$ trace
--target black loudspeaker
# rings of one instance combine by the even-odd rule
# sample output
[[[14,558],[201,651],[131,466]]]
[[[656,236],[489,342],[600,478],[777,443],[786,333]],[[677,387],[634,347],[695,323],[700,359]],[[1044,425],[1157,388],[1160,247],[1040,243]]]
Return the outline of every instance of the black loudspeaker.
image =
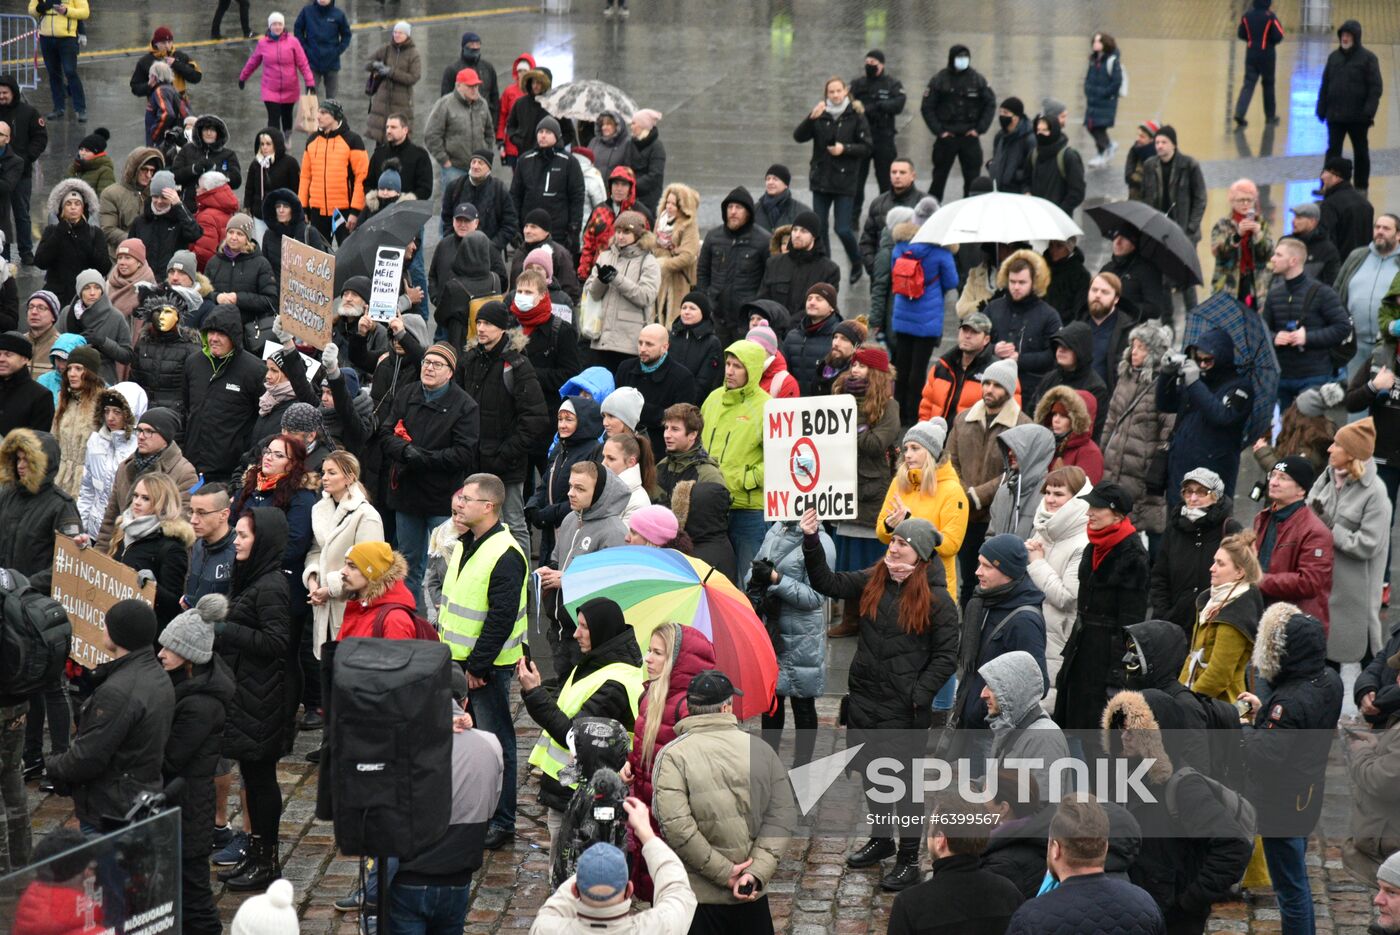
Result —
[[[449,823],[452,800],[451,763],[452,734],[451,657],[447,645],[425,641],[351,638],[340,642],[334,656],[332,697],[327,728],[329,747],[321,755],[331,759],[331,811],[337,845],[344,854],[410,858],[440,837]]]

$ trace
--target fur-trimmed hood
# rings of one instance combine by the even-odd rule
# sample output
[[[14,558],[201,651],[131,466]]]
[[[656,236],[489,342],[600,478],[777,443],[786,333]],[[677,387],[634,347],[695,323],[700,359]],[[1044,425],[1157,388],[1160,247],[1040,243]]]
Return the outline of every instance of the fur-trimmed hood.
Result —
[[[1094,418],[1080,392],[1063,385],[1049,389],[1036,405],[1035,414],[1035,422],[1048,428],[1050,424],[1051,409],[1058,403],[1065,407],[1071,420],[1070,434],[1080,434],[1091,431]],[[1093,399],[1091,393],[1088,398]]]
[[[1001,290],[1006,290],[1009,273],[1008,266],[1016,258],[1022,258],[1030,262],[1033,270],[1033,291],[1036,296],[1043,298],[1048,290],[1051,278],[1051,273],[1048,264],[1040,254],[1030,249],[1021,249],[1010,254],[1002,263],[998,269],[996,280],[997,288]]]
[[[398,583],[406,579],[408,571],[407,561],[403,555],[396,551],[393,554],[393,560],[388,572],[378,581],[369,581],[363,591],[355,599],[367,606],[372,604],[386,594]]]
[[[104,409],[108,406],[116,406],[124,410],[129,431],[134,431],[138,421],[148,407],[148,397],[144,389],[132,382],[120,382],[112,387],[106,388],[100,391],[94,416],[94,430],[101,431],[105,426]]]
[[[159,149],[147,146],[143,146],[133,149],[128,155],[123,166],[121,180],[126,186],[135,190],[142,190],[137,181],[137,173],[141,165],[152,160],[156,160],[160,168],[165,168],[166,162],[165,157]]]
[[[520,76],[517,81],[517,86],[519,90],[528,96],[530,92],[530,82],[536,80],[542,83],[541,95],[547,93],[552,87],[552,80],[549,74],[540,68],[532,68]]]
[[[99,199],[96,193],[89,184],[77,178],[65,178],[56,183],[48,196],[46,207],[49,216],[57,218],[64,198],[71,192],[76,191],[82,196],[85,206],[85,218],[90,225],[98,225],[100,213]]]
[[[1147,694],[1134,691],[1121,691],[1110,700],[1104,710],[1101,721],[1103,747],[1112,755],[1121,755],[1132,758],[1155,760],[1147,773],[1147,780],[1154,785],[1165,785],[1175,770],[1166,752],[1158,718]],[[1120,732],[1126,731],[1131,732],[1124,738]],[[1165,699],[1158,691],[1153,693]]]
[[[194,531],[190,523],[180,517],[175,517],[161,522],[159,528],[162,535],[180,542],[187,551],[192,548],[196,539]],[[120,513],[117,518],[113,538],[114,543],[122,540],[124,524]]]
[[[1154,321],[1144,321],[1133,327],[1129,333],[1129,341],[1123,352],[1118,369],[1120,375],[1124,375],[1132,371],[1131,359],[1133,339],[1142,341],[1148,350],[1145,366],[1150,375],[1156,373],[1163,357],[1170,349],[1172,340],[1172,330],[1165,325]]]
[[[677,197],[678,216],[676,224],[680,226],[685,222],[695,220],[700,202],[700,196],[697,190],[687,185],[680,183],[670,183],[665,188],[657,205],[658,213],[664,206],[668,196],[674,193]]]
[[[1260,677],[1276,687],[1284,681],[1315,676],[1324,668],[1326,657],[1326,636],[1324,627],[1319,620],[1304,613],[1294,604],[1280,603],[1267,608],[1260,621],[1251,660]]]
[[[366,207],[369,212],[376,212],[381,210],[381,205],[380,200],[377,194],[377,189],[371,189],[365,193],[365,203]],[[394,203],[399,203],[418,200],[412,192],[402,192],[398,198],[394,200]]]
[[[31,470],[27,471],[21,486],[31,495],[37,494],[53,483],[59,469],[61,449],[57,440],[52,434],[28,429],[14,429],[6,435],[0,445],[0,486],[14,485],[19,481],[16,463],[19,454],[24,453]]]
[[[529,339],[520,328],[507,329],[505,334],[506,350],[524,354],[529,343]],[[475,333],[467,341],[465,347],[469,351],[480,346],[480,341]]]
[[[775,256],[782,254],[782,245],[784,240],[790,237],[792,226],[791,224],[778,226],[770,236],[770,255]]]

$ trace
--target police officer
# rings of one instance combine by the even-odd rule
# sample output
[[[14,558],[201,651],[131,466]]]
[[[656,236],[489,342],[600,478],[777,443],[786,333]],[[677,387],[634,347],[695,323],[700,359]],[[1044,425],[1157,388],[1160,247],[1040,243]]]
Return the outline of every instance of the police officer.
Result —
[[[887,72],[884,51],[872,48],[867,54],[864,64],[864,74],[850,83],[850,94],[863,105],[872,138],[872,154],[861,161],[853,215],[853,220],[858,224],[864,201],[866,183],[873,159],[879,193],[891,189],[890,168],[897,154],[896,133],[896,118],[905,109],[906,95],[901,82]]]

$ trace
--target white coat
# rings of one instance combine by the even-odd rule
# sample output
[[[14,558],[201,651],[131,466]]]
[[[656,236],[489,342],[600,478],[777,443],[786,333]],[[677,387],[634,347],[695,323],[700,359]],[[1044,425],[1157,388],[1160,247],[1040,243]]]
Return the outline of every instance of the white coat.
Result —
[[[1046,595],[1042,608],[1046,626],[1046,665],[1051,687],[1041,703],[1048,714],[1054,710],[1056,677],[1063,660],[1063,650],[1076,618],[1079,589],[1079,567],[1082,554],[1087,545],[1087,502],[1080,497],[1088,490],[1087,486],[1053,514],[1046,512],[1042,503],[1037,509],[1031,541],[1041,541],[1045,547],[1044,557],[1030,562],[1028,572],[1034,583]]]
[[[384,541],[384,530],[381,518],[358,484],[348,491],[338,503],[326,493],[312,508],[312,529],[314,542],[307,555],[302,580],[309,591],[312,574],[329,591],[330,599],[325,605],[313,606],[313,649],[318,659],[323,643],[338,636],[344,614],[345,602],[342,572],[349,550],[360,542]]]
[[[95,540],[98,536],[113,487],[118,467],[136,451],[135,425],[148,407],[147,393],[135,383],[123,382],[111,388],[124,397],[133,417],[132,428],[128,431],[113,432],[103,425],[88,436],[78,506],[83,531]],[[100,422],[104,415],[99,411],[96,417]]]

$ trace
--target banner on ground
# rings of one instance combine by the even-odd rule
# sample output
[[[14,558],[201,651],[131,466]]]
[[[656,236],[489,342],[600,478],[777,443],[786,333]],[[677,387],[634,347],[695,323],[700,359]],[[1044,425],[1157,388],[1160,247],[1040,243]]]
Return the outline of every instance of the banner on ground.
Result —
[[[405,256],[405,249],[381,245],[376,254],[368,312],[371,319],[383,322],[391,319],[396,316],[401,279]]]
[[[156,587],[152,581],[142,588],[138,582],[137,571],[92,548],[82,549],[71,539],[61,534],[56,536],[52,577],[52,596],[67,612],[72,628],[70,658],[89,669],[113,659],[104,649],[105,615],[114,604],[129,598],[139,598],[153,605]]]
[[[845,520],[857,517],[857,410],[854,398],[848,395],[826,397],[773,399],[766,403],[763,414],[765,519],[769,521],[798,520],[807,509],[815,509],[821,520]]]
[[[315,249],[289,237],[282,238],[282,258],[280,311],[282,328],[300,343],[322,349],[331,342],[335,315],[336,296],[334,288],[335,260],[333,255]]]

